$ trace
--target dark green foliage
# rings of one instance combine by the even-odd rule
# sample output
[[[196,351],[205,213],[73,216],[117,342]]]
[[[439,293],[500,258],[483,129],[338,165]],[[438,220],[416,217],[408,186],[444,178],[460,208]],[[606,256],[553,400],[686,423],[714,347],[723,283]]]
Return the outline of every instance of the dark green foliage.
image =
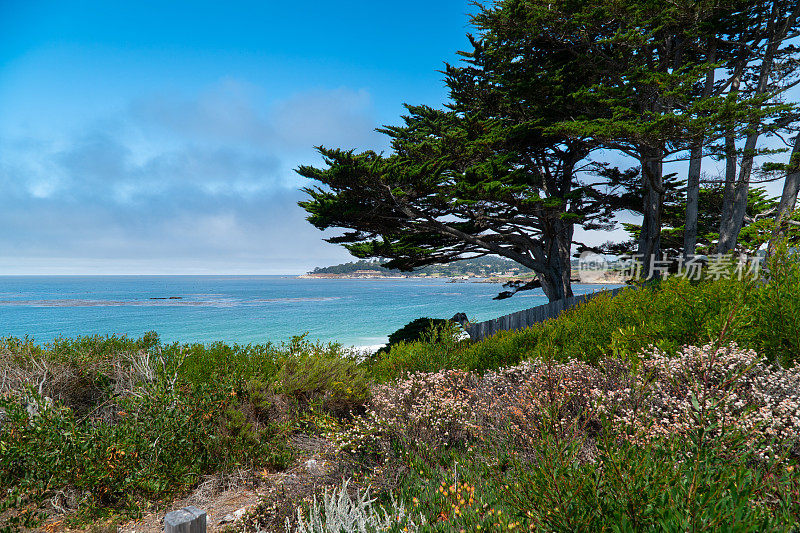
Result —
[[[449,321],[442,319],[435,319],[426,317],[422,317],[412,321],[388,336],[388,341],[387,345],[379,349],[375,355],[378,355],[389,351],[393,345],[403,342],[406,343],[422,340],[423,336],[432,329],[445,325]]]
[[[475,49],[465,53],[465,66],[447,68],[446,79],[451,97],[444,110],[410,104],[402,126],[385,127],[379,130],[390,137],[392,153],[384,155],[318,147],[326,163],[322,169],[303,165],[297,171],[316,183],[304,189],[310,199],[299,204],[309,212],[308,220],[320,229],[342,228],[345,232],[328,240],[345,245],[355,256],[389,258],[388,266],[404,270],[488,254],[507,258],[534,271],[551,301],[570,296],[570,256],[576,225],[589,230],[612,227],[613,206],[604,191],[581,173],[594,168],[585,160],[596,144],[581,135],[564,134],[555,127],[565,120],[574,120],[579,106],[574,94],[588,83],[583,67],[572,60],[573,54],[560,43],[519,34],[505,35],[502,30],[510,27],[513,34],[516,13],[513,5],[502,11],[508,17],[496,26],[476,24],[487,34],[472,40]],[[533,34],[559,34],[565,29],[560,19],[556,25],[544,23],[526,28]]]
[[[410,106],[404,126],[381,130],[391,137],[394,153],[388,156],[319,147],[327,168],[299,167],[298,172],[318,184],[304,189],[310,199],[299,204],[309,213],[308,220],[320,229],[342,228],[348,231],[327,240],[344,245],[354,256],[389,258],[386,267],[409,271],[424,266],[489,255],[503,256],[550,278],[543,282],[548,296],[557,299],[569,292],[569,246],[574,222],[589,224],[607,218],[606,203],[581,188],[552,198],[542,176],[518,169],[516,161],[520,157],[503,149],[505,134],[499,122],[477,117],[465,117],[451,111],[440,111],[422,106]],[[570,161],[561,166],[556,155],[543,155],[535,164],[552,166],[552,172],[566,173],[554,187],[559,191],[572,189],[572,169],[585,154],[581,146],[567,146]],[[525,239],[509,236],[518,233],[526,234]]]
[[[276,393],[288,399],[300,408],[315,407],[334,414],[345,415],[353,408],[361,405],[369,396],[369,382],[365,370],[357,366],[355,360],[347,359],[338,354],[305,352],[288,356],[282,359],[281,368],[274,378],[274,389]]]
[[[536,445],[537,461],[532,463],[513,461],[509,472],[502,475],[502,479],[513,480],[514,488],[503,499],[511,508],[511,513],[534,526],[535,531],[586,532],[607,530],[612,523],[621,531],[691,531],[701,529],[757,532],[784,529],[788,516],[777,519],[773,510],[751,503],[766,484],[758,467],[747,468],[747,446],[739,445],[740,455],[716,447],[694,450],[684,442],[666,440],[645,446],[635,445],[628,442],[598,442],[597,463],[579,463],[579,443],[565,444],[553,438],[546,438]]]
[[[756,300],[749,345],[769,358],[774,359],[784,364],[797,364],[800,359],[800,263],[797,259],[797,255],[789,256],[785,243],[778,248],[778,253],[771,258],[769,266],[770,282],[758,290],[754,296]]]
[[[424,531],[482,531],[593,532],[643,532],[726,531],[735,532],[790,531],[800,516],[800,503],[792,493],[798,489],[798,479],[778,463],[772,466],[757,464],[743,441],[731,450],[713,442],[698,449],[691,440],[661,439],[646,445],[635,445],[624,441],[598,440],[594,460],[588,461],[581,453],[582,443],[558,438],[555,425],[527,449],[521,450],[502,441],[468,449],[444,450],[422,453],[407,448],[397,459],[404,474],[396,493],[412,510],[425,516],[429,524]]]

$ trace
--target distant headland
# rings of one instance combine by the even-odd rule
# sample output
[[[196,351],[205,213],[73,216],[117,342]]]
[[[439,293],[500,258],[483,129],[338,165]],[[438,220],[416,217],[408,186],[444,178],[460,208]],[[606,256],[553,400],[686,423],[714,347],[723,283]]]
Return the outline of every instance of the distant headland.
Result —
[[[362,260],[325,267],[318,267],[299,278],[333,278],[356,279],[389,278],[455,278],[459,279],[478,278],[487,278],[501,276],[518,276],[532,273],[531,270],[509,260],[493,257],[482,257],[484,258],[462,260],[447,264],[431,265],[409,272],[387,268],[382,262],[375,260]]]
[[[531,279],[534,275],[531,270],[512,261],[495,257],[474,258],[446,264],[428,266],[409,272],[386,268],[382,262],[375,260],[362,260],[324,267],[318,267],[305,274],[297,277],[301,279],[392,279],[415,278],[448,278],[454,282],[472,281],[486,283],[505,283],[510,281]],[[573,266],[573,281],[580,283],[596,283],[601,284],[624,283],[625,279],[620,273],[612,270],[582,270],[576,262]]]

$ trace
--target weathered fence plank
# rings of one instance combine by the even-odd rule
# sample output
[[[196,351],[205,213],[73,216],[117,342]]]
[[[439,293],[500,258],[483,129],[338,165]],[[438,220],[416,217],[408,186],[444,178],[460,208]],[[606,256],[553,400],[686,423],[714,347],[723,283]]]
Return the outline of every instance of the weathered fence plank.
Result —
[[[510,314],[483,322],[468,325],[465,329],[472,340],[477,341],[492,335],[500,331],[515,330],[520,330],[556,317],[562,312],[582,303],[590,300],[599,294],[609,293],[614,296],[627,287],[621,287],[607,291],[603,291],[585,294],[551,302],[543,305]]]
[[[192,505],[183,509],[170,512],[166,515],[164,520],[165,528],[165,533],[206,533],[206,513]]]

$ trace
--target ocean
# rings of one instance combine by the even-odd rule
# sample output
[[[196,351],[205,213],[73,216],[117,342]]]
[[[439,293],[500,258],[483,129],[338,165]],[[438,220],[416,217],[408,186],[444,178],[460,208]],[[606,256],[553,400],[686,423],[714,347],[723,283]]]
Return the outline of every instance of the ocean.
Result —
[[[384,344],[388,335],[418,317],[449,318],[459,312],[465,312],[471,321],[482,321],[548,302],[541,290],[529,291],[501,301],[491,299],[502,290],[502,285],[469,281],[449,284],[447,279],[300,279],[288,276],[0,276],[0,337],[28,337],[41,344],[57,338],[92,334],[140,336],[148,331],[156,331],[164,342],[281,343],[306,332],[311,340],[339,342],[347,346],[372,347]],[[576,295],[618,285],[578,285],[572,286]]]

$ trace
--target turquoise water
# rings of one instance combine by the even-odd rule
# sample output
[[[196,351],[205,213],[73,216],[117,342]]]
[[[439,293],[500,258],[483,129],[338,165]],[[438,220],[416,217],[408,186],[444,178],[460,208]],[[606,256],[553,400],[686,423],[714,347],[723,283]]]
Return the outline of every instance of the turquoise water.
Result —
[[[222,341],[241,344],[285,341],[307,331],[310,339],[341,342],[346,345],[371,346],[383,344],[389,334],[419,316],[449,318],[462,311],[473,321],[481,321],[545,303],[546,299],[540,290],[522,293],[503,301],[491,300],[502,289],[500,285],[473,282],[453,283],[436,279],[298,279],[287,276],[86,276],[76,277],[0,276],[0,337],[27,335],[40,343],[63,337],[94,334],[124,334],[137,337],[148,331],[157,331],[163,341],[200,342]],[[601,285],[575,285],[573,290],[579,294],[602,289]]]

